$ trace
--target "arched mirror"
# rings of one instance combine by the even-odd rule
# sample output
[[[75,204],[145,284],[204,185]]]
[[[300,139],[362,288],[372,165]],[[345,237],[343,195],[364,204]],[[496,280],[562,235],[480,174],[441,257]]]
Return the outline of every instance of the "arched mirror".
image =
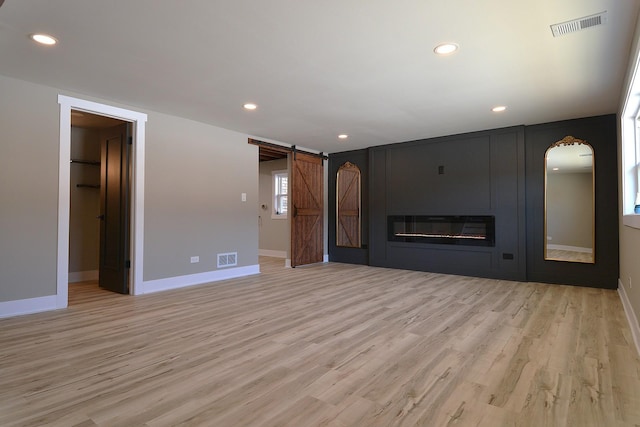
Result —
[[[361,173],[359,167],[349,162],[347,162],[338,168],[336,185],[337,205],[337,218],[336,223],[337,227],[336,246],[357,248],[361,248]]]
[[[594,182],[594,150],[586,141],[568,136],[550,146],[545,155],[545,234],[546,240],[544,258],[548,260],[587,263],[595,263]]]

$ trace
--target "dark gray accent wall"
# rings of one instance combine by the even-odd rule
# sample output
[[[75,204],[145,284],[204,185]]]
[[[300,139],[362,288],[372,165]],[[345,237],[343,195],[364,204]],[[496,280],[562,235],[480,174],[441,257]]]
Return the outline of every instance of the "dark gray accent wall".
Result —
[[[537,125],[515,127],[380,146],[358,151],[331,154],[329,164],[330,259],[334,261],[363,264],[376,266],[514,280],[579,285],[615,289],[619,275],[616,116],[608,115]],[[568,135],[587,140],[595,151],[595,265],[544,260],[544,153],[550,145]],[[387,241],[387,215],[495,215],[496,247],[460,246]],[[363,173],[363,237],[369,251],[335,247],[335,177],[338,167],[346,161],[358,164]]]
[[[368,191],[369,185],[368,158],[368,154],[367,150],[357,150],[332,154],[329,158],[329,167],[328,184],[329,188],[328,205],[328,231],[329,259],[333,262],[342,262],[346,263],[367,265],[369,257],[369,227],[368,223],[369,207],[369,195]],[[340,247],[336,246],[336,214],[337,210],[336,187],[337,170],[346,162],[350,162],[358,166],[361,172],[361,230],[362,248],[354,248]]]
[[[527,191],[527,255],[528,280],[549,283],[569,284],[616,289],[619,275],[617,151],[617,128],[615,115],[602,116],[529,126],[525,129],[527,171],[526,175]],[[548,146],[568,135],[585,140],[593,147],[595,172],[595,264],[586,264],[557,261],[545,261],[544,256],[544,246],[546,239],[544,232],[544,181],[545,153]]]
[[[369,152],[370,265],[516,280],[526,280],[524,126],[423,140],[371,148]],[[387,242],[387,215],[493,215],[496,219],[496,247],[451,246],[421,243]]]

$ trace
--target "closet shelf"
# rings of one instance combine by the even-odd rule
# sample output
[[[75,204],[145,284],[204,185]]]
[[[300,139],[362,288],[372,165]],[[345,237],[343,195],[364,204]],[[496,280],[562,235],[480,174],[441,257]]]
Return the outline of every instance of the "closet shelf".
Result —
[[[95,161],[79,159],[71,159],[71,163],[85,164],[87,165],[100,166],[101,162],[99,161]]]

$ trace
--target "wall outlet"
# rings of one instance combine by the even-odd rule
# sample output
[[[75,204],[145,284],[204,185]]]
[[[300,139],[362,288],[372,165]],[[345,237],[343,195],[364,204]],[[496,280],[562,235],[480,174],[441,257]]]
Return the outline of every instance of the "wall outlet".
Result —
[[[247,194],[245,193],[241,193],[241,200],[242,202],[246,202],[247,198]]]
[[[193,256],[190,258],[190,262],[193,263],[198,263],[199,261],[199,256]]]

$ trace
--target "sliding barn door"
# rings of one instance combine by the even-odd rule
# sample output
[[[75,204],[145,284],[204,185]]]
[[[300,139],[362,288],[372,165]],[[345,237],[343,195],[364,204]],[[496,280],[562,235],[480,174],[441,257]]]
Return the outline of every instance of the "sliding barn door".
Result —
[[[294,153],[292,162],[291,187],[291,260],[292,267],[319,262],[323,262],[323,161],[321,157],[299,153]]]

